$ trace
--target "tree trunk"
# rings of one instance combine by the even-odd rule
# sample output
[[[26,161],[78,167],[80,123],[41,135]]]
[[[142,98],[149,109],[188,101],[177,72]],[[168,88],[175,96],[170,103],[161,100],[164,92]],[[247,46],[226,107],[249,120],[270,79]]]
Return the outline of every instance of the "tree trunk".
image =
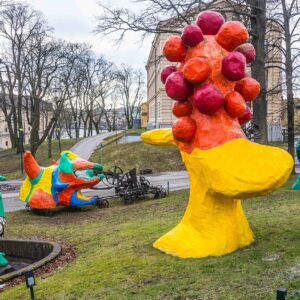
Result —
[[[289,19],[285,0],[281,0],[282,4],[284,23],[285,28],[284,33],[284,38],[286,49],[285,61],[286,77],[286,84],[287,104],[287,108],[288,130],[288,151],[294,159],[295,155],[295,144],[294,121],[294,106],[293,83],[293,69],[292,58],[291,41],[291,37],[289,23]],[[293,168],[293,173],[295,173],[295,168]]]
[[[39,145],[39,137],[40,117],[40,100],[38,99],[34,99],[34,106],[32,116],[32,125],[30,137],[30,149],[31,153],[35,156],[37,150]]]
[[[48,158],[52,158],[52,140],[55,127],[55,123],[49,133],[48,138]]]
[[[266,0],[248,0],[249,5],[251,5],[251,14],[256,17],[251,18],[251,30],[253,34],[252,42],[256,50],[256,58],[251,67],[252,75],[260,84],[261,89],[260,93],[256,99],[253,103],[253,122],[259,126],[260,136],[257,141],[264,144],[268,142],[267,113],[266,86],[265,61],[265,46],[266,24]]]
[[[83,121],[84,125],[84,137],[88,136],[87,135],[87,122],[85,121]]]

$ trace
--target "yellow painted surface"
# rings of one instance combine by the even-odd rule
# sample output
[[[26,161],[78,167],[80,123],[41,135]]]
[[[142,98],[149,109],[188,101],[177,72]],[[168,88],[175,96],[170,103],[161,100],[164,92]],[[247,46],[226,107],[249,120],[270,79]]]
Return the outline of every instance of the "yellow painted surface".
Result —
[[[164,146],[176,146],[172,133],[172,129],[170,128],[164,128],[162,129],[154,129],[156,130],[147,131],[141,134],[141,137],[144,142],[150,144]]]
[[[254,237],[241,205],[241,199],[267,194],[284,184],[290,175],[294,161],[286,151],[275,147],[265,146],[253,143],[245,139],[236,139],[214,148],[207,150],[194,149],[191,155],[181,151],[182,157],[190,176],[190,196],[186,212],[178,225],[155,242],[153,247],[172,255],[184,258],[196,258],[210,256],[219,256],[229,253],[253,243]],[[161,135],[156,140],[151,133],[152,144],[157,141],[161,142]]]
[[[20,190],[20,192],[19,196],[20,200],[25,201],[26,201],[26,198],[29,193],[31,188],[31,184],[29,179],[27,175],[25,179],[26,180],[24,180]]]
[[[32,195],[35,190],[36,190],[40,189],[51,195],[52,178],[52,174],[53,168],[56,166],[51,166],[45,168],[42,176],[38,183],[33,186]],[[25,201],[30,191],[31,187],[31,183],[28,177],[29,176],[27,176],[22,185],[20,192],[20,200]]]
[[[78,156],[72,152],[70,151],[64,151],[60,154],[63,155],[65,153],[67,153],[67,156],[70,160],[74,160],[78,158]]]

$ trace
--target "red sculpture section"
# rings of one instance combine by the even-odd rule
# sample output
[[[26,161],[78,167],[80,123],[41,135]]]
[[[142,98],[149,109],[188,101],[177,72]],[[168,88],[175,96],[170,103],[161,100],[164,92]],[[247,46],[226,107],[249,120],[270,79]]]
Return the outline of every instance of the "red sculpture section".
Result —
[[[178,118],[173,125],[173,135],[181,150],[190,153],[194,148],[207,149],[217,146],[236,138],[245,137],[240,125],[250,121],[253,115],[246,102],[255,100],[260,91],[259,83],[246,73],[246,65],[255,59],[255,51],[252,45],[248,43],[249,35],[247,30],[242,23],[234,21],[226,22],[221,14],[213,11],[206,11],[199,14],[195,24],[188,25],[184,28],[181,36],[172,36],[167,39],[162,52],[169,61],[179,63],[175,66],[167,66],[162,71],[161,78],[165,86],[167,95],[175,101],[172,110],[174,115]]]

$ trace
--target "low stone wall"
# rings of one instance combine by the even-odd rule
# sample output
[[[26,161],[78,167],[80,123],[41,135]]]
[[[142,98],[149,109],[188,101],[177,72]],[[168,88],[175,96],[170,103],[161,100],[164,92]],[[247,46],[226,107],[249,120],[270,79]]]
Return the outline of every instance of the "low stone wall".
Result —
[[[2,282],[12,278],[23,274],[28,271],[36,269],[52,260],[60,254],[61,248],[59,244],[53,242],[33,240],[12,240],[0,239],[0,252],[4,252],[8,256],[12,257],[16,257],[33,260],[35,262],[21,269],[0,276],[0,282]]]

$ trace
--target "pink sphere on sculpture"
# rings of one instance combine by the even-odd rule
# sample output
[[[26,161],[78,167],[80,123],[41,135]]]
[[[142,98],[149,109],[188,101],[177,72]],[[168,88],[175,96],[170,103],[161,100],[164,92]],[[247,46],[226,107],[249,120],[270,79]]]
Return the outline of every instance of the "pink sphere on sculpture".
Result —
[[[251,120],[253,115],[249,107],[248,108],[247,106],[246,111],[240,118],[238,118],[239,123],[242,125],[250,121]]]
[[[185,79],[184,80],[183,73],[181,72],[174,72],[170,75],[169,75],[166,81],[165,88],[167,95],[174,100],[181,101],[185,101],[192,95],[193,91],[193,85],[190,83]]]
[[[196,25],[192,24],[193,25],[188,25],[184,27],[181,37],[183,42],[186,46],[193,47],[194,47],[200,43],[202,40],[203,42],[203,34],[200,28]]]
[[[223,16],[219,13],[214,11],[205,11],[200,13],[197,17],[196,23],[201,29],[204,35],[213,35],[217,34],[217,33],[222,25],[223,25],[225,21]]]
[[[230,53],[223,59],[222,63],[222,67],[221,71],[224,77],[225,76],[228,80],[233,81],[237,81],[245,77],[246,68],[246,59],[243,54],[240,53],[240,52],[234,51]]]
[[[256,54],[256,52],[254,46],[250,43],[247,43],[243,44],[237,48],[236,47],[236,51],[240,52],[241,53],[245,56],[247,64],[250,63],[251,63],[255,60]]]
[[[223,105],[225,101],[224,96],[211,84],[205,84],[203,85],[195,88],[195,90],[192,96],[192,100],[194,104],[198,109],[201,113],[209,115],[211,115],[217,112]]]
[[[161,73],[161,81],[165,84],[166,81],[169,75],[172,74],[172,73],[177,71],[177,68],[174,66],[168,66],[164,67]]]

